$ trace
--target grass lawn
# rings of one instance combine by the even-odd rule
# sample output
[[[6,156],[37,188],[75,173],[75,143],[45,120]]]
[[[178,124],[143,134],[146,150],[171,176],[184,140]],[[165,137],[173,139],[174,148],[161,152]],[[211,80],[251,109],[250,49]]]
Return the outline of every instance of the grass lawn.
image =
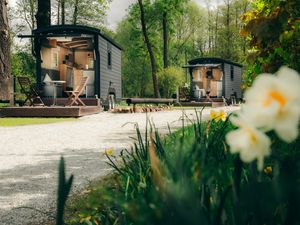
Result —
[[[0,103],[0,108],[3,108],[8,106],[8,104],[6,103]]]
[[[54,123],[59,122],[74,121],[77,119],[73,118],[0,118],[0,127],[4,127],[21,126],[26,125],[43,124]]]

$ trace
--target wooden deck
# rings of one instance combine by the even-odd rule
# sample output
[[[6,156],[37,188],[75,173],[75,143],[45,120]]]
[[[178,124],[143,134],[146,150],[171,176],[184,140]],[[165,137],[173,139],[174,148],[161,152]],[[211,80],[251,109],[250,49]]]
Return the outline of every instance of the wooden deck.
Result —
[[[83,107],[79,106],[66,107],[60,106],[49,106],[51,107],[45,106],[47,107],[40,106],[30,107],[27,106],[23,107],[9,107],[0,109],[0,116],[5,117],[79,117],[87,115],[96,114],[101,112],[102,108],[99,106],[87,106]]]
[[[30,107],[27,106],[23,107],[8,107],[0,109],[0,116],[5,117],[79,117],[87,115],[96,114],[101,112],[102,108],[99,106],[87,106],[83,107],[79,106],[66,107],[60,106],[52,106],[48,107],[48,106],[44,107],[40,106]]]
[[[51,106],[53,99],[42,99],[47,106],[25,106],[0,108],[0,117],[79,117],[87,115],[95,114],[99,113],[103,110],[100,104],[99,99],[82,99],[87,106],[63,106],[67,99],[59,98],[56,106]]]

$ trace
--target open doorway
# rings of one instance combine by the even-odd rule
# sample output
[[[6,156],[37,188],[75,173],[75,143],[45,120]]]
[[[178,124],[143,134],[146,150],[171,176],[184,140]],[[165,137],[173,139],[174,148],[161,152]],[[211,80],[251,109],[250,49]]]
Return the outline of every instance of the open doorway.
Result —
[[[42,61],[41,66],[41,79],[44,83],[44,97],[52,97],[54,92],[52,88],[56,88],[56,93],[57,97],[66,97],[64,91],[73,90],[79,84],[81,77],[88,77],[88,83],[84,95],[86,97],[95,97],[95,69],[94,65],[95,61],[94,45],[92,36],[86,35],[87,36],[61,37],[49,37],[42,42],[41,47],[41,57]],[[57,87],[52,86],[46,82],[52,80],[64,81],[61,86]]]

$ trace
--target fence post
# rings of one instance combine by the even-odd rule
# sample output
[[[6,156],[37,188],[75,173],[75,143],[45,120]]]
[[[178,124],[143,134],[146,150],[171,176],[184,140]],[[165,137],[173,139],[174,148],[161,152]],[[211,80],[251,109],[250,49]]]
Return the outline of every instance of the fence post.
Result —
[[[11,89],[10,98],[9,100],[10,104],[8,105],[13,106],[15,105],[15,93],[14,95],[15,91],[15,77],[13,76],[12,75],[10,79],[11,81]]]

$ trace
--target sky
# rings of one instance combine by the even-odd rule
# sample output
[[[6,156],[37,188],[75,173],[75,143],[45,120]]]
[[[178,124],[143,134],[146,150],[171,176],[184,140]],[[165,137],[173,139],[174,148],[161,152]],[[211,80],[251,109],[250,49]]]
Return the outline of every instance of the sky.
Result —
[[[120,22],[125,15],[127,14],[127,10],[130,5],[131,4],[137,0],[113,0],[110,6],[109,10],[107,14],[107,24],[110,29],[115,30],[117,26],[118,22]],[[204,7],[206,6],[205,1],[206,0],[192,0],[198,3],[200,5]],[[10,6],[14,6],[16,1],[17,0],[8,0]],[[210,1],[212,4],[216,4],[223,0],[212,0]]]

